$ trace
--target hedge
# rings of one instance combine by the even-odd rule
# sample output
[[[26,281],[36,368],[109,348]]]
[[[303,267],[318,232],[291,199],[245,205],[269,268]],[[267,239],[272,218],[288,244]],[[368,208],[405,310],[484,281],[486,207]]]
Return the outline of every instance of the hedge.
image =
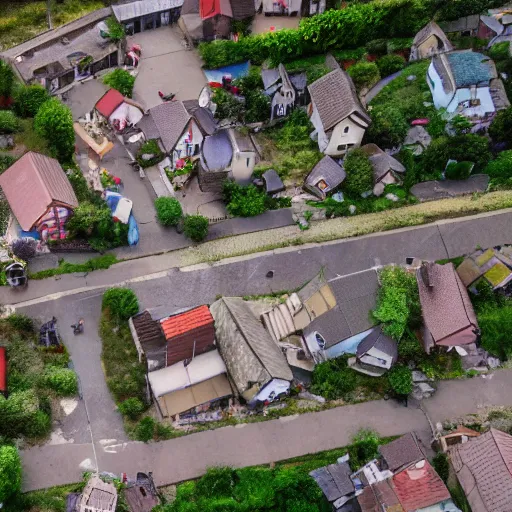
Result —
[[[254,64],[259,65],[269,58],[275,64],[328,51],[355,48],[377,39],[414,36],[418,30],[434,18],[443,20],[454,19],[472,14],[479,14],[487,9],[503,4],[503,0],[453,0],[449,2],[440,2],[436,0],[377,0],[367,3],[353,3],[340,10],[328,10],[322,14],[301,20],[299,29],[289,29],[241,38],[238,42],[227,40],[199,44],[199,52],[207,68],[215,68],[238,63],[249,60]]]

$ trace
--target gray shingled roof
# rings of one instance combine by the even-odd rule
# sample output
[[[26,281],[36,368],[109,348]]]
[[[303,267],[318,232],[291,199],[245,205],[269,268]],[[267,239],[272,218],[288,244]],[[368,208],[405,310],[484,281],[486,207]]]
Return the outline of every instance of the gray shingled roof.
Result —
[[[504,27],[500,22],[499,20],[495,18],[495,17],[482,15],[481,17],[480,15],[480,20],[489,28],[494,31],[497,35],[499,35],[504,31]]]
[[[428,38],[432,35],[434,35],[439,38],[442,42],[446,49],[450,50],[454,48],[451,43],[443,31],[440,27],[435,21],[431,21],[418,32],[414,38],[413,45],[417,46],[420,45]]]
[[[263,85],[265,90],[269,89],[272,85],[276,84],[280,79],[279,69],[275,68],[269,69],[262,69],[261,74]]]
[[[311,171],[306,178],[305,183],[310,186],[315,187],[319,180],[324,180],[328,186],[327,192],[335,188],[345,180],[346,176],[346,171],[329,156],[324,156],[315,166]]]
[[[389,468],[393,473],[425,458],[414,433],[408,433],[403,436],[387,444],[379,446],[379,452],[386,462]]]
[[[351,469],[348,463],[333,464],[313,470],[309,474],[321,489],[329,502],[332,502],[355,491],[353,483],[350,477],[352,473]]]
[[[496,71],[492,62],[486,55],[480,53],[468,51],[446,53],[446,57],[450,67],[453,78],[457,87],[466,87],[479,84],[488,84],[490,80],[496,77]]]
[[[184,100],[183,104],[191,116],[193,116],[200,129],[204,134],[209,135],[214,134],[218,127],[218,123],[210,109],[203,107],[199,107],[199,102],[196,98],[195,100]]]
[[[393,364],[398,359],[398,347],[396,341],[383,333],[380,326],[372,330],[372,332],[364,338],[357,348],[357,357],[363,357],[367,352],[373,348],[375,348],[388,355],[391,356]]]
[[[269,194],[273,194],[281,191],[285,189],[284,183],[283,182],[276,171],[273,169],[269,169],[263,173],[262,177],[263,181],[264,179],[266,192]]]
[[[401,174],[406,172],[406,167],[393,157],[382,150],[376,145],[371,143],[361,147],[361,148],[368,156],[373,168],[375,183],[379,182],[390,170]]]
[[[325,131],[330,130],[341,121],[351,115],[357,118],[364,124],[368,124],[372,121],[358,99],[357,94],[351,79],[347,73],[339,68],[325,75],[317,80],[312,84],[308,86],[312,101],[316,108]]]

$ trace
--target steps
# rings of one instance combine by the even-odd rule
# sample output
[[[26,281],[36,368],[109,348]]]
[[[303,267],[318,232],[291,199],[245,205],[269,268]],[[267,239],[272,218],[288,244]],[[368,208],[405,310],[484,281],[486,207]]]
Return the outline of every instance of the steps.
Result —
[[[284,303],[277,305],[273,309],[266,312],[261,315],[261,318],[266,328],[276,342],[281,340],[296,332],[298,329],[294,320],[294,316],[298,314],[302,309],[302,305],[298,296],[294,293],[289,296]]]

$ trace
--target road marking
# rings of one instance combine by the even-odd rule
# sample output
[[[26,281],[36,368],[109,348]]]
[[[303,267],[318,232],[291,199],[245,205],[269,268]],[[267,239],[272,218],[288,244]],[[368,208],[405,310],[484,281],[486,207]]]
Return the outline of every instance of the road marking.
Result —
[[[97,471],[97,467],[95,467],[91,459],[90,458],[86,458],[79,464],[79,468],[85,471]]]

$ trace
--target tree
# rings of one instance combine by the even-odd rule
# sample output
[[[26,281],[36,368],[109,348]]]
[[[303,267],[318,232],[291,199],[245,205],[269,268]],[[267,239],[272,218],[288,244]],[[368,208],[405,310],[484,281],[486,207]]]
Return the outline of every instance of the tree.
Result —
[[[367,155],[360,149],[356,149],[350,152],[349,152],[345,159],[344,165],[346,173],[346,177],[343,186],[347,193],[354,196],[359,196],[365,192],[372,190],[374,182],[373,172],[373,168]]]
[[[39,85],[31,85],[27,86],[20,86],[15,90],[14,97],[14,103],[13,108],[17,115],[21,117],[35,117],[40,108],[50,97],[50,96],[45,88]]]
[[[47,141],[51,152],[59,161],[64,163],[71,162],[73,157],[75,137],[73,126],[73,120],[71,110],[56,98],[51,98],[41,105],[34,119],[34,126],[37,133],[44,137]]]
[[[4,445],[0,447],[0,504],[4,502],[9,498],[21,490],[21,475],[22,477],[21,461],[17,449],[13,446]]]
[[[412,376],[412,372],[407,366],[397,365],[390,370],[388,374],[388,378],[390,385],[394,392],[398,395],[408,395],[412,392],[413,384]]]
[[[361,62],[352,66],[348,69],[348,73],[352,79],[357,90],[359,91],[365,88],[369,89],[375,85],[380,79],[380,75],[378,65],[372,62]]]
[[[119,320],[126,321],[139,311],[139,303],[136,294],[131,289],[125,288],[110,288],[103,294],[102,303],[102,310],[108,309],[111,315],[118,318]]]
[[[510,142],[512,139],[512,107],[508,107],[507,109],[502,110],[497,113],[488,129],[489,134],[495,142]]]
[[[196,242],[200,242],[204,240],[208,233],[208,228],[209,222],[207,218],[203,216],[199,215],[187,215],[184,220],[184,232],[187,237]]]
[[[13,90],[14,82],[14,74],[10,65],[0,59],[0,98],[4,97],[4,98],[8,99],[11,95]]]
[[[135,77],[131,75],[128,71],[118,68],[111,72],[106,74],[103,78],[103,82],[107,85],[117,90],[124,96],[131,98],[135,81]]]
[[[181,204],[177,199],[169,197],[160,197],[155,200],[155,206],[157,213],[157,217],[160,223],[165,226],[174,226],[178,224],[183,214]]]
[[[402,143],[406,136],[409,129],[409,124],[403,111],[393,105],[377,105],[372,108],[370,112],[372,123],[367,132],[369,139],[380,147],[387,148],[397,146]]]
[[[406,62],[404,58],[400,55],[393,54],[389,54],[384,56],[376,61],[376,64],[379,70],[381,77],[386,77],[401,70],[406,66]]]

